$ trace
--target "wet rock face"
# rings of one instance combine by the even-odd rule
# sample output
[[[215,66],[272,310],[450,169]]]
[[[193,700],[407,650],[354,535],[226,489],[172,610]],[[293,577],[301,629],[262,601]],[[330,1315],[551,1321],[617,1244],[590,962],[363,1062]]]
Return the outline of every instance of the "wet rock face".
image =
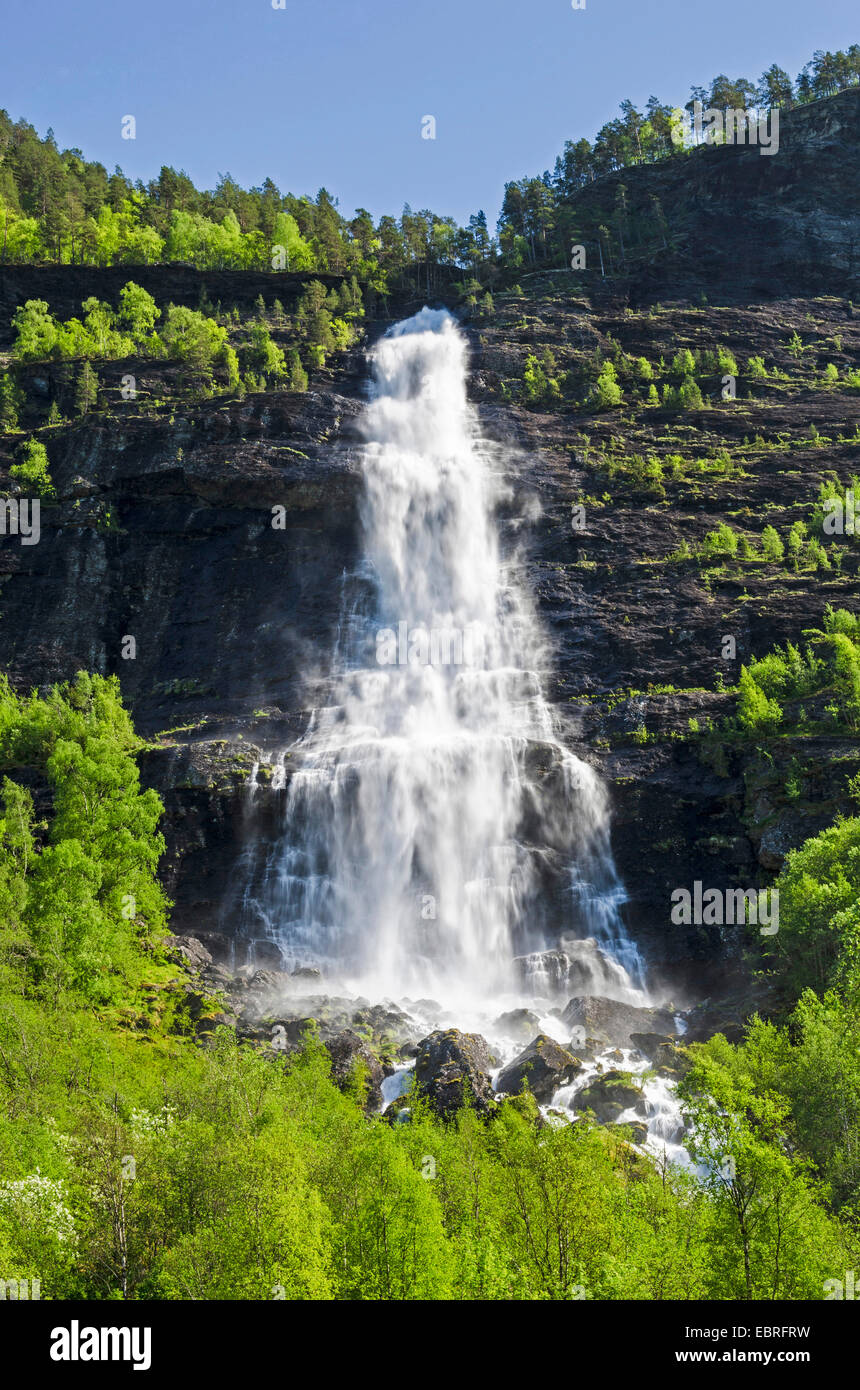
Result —
[[[464,1033],[456,1029],[435,1032],[420,1042],[416,1058],[415,1073],[419,1093],[427,1098],[440,1117],[449,1118],[465,1105],[470,1105],[483,1115],[493,1107],[494,1097],[490,1076],[492,1061],[487,1043],[481,1035]]]
[[[613,987],[624,987],[629,983],[623,969],[592,939],[573,940],[566,933],[561,947],[515,957],[513,963],[521,984],[526,991],[537,996],[560,996],[567,999],[573,994],[606,994],[612,992]],[[559,904],[557,921],[562,929],[570,927],[571,905],[569,891]],[[587,930],[590,922],[585,918],[580,924],[583,930]]]
[[[535,1099],[543,1103],[549,1103],[558,1089],[570,1082],[581,1069],[581,1062],[566,1049],[542,1033],[512,1062],[507,1066],[497,1079],[496,1090],[510,1095],[519,1095],[525,1083]]]

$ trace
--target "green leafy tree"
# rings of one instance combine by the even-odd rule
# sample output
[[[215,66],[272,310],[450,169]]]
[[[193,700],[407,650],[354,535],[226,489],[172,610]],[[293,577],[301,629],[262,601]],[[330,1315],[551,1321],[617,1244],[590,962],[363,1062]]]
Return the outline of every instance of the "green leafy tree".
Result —
[[[672,370],[675,375],[682,378],[686,376],[692,376],[695,371],[696,366],[695,359],[692,352],[689,348],[678,349],[673,359],[672,366]]]
[[[118,319],[120,323],[128,332],[136,344],[140,343],[152,333],[160,314],[154,298],[144,289],[130,280],[120,292]]]
[[[688,1138],[690,1153],[704,1170],[703,1184],[713,1203],[710,1231],[713,1276],[724,1298],[757,1299],[820,1297],[824,1281],[838,1256],[839,1243],[836,1231],[816,1201],[816,1185],[809,1160],[793,1152],[789,1142],[790,1114],[788,1100],[756,1074],[751,1075],[745,1049],[733,1049],[720,1034],[707,1045],[693,1048],[694,1065],[679,1087],[689,1125]]]
[[[602,366],[590,396],[590,404],[596,409],[612,409],[623,402],[623,394],[621,388],[618,384],[616,368],[612,362],[606,361]]]
[[[52,499],[57,495],[50,476],[48,458],[45,446],[36,440],[30,439],[23,444],[18,452],[22,461],[9,467],[10,476],[20,481],[27,492],[31,492],[43,499]]]
[[[251,326],[248,342],[243,351],[244,362],[249,369],[268,377],[279,379],[285,374],[286,366],[283,352],[273,341],[265,323],[259,322]]]
[[[15,331],[15,339],[12,350],[14,357],[21,361],[41,360],[50,357],[57,340],[57,325],[50,313],[47,302],[40,300],[29,300],[14,311],[12,325]]]
[[[699,553],[702,560],[707,561],[723,558],[730,558],[736,554],[738,547],[738,534],[726,523],[721,523],[719,527],[707,533],[702,541]]]
[[[807,537],[807,524],[801,520],[797,520],[792,525],[788,534],[787,545],[788,556],[794,568],[799,568],[799,563]]]

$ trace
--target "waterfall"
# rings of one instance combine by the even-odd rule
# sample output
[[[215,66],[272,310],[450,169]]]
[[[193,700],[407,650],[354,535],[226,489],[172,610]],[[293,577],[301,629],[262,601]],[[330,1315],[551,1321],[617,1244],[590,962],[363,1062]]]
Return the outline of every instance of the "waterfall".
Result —
[[[334,672],[304,735],[290,750],[282,834],[245,894],[245,930],[278,943],[286,963],[318,963],[364,993],[397,998],[415,992],[452,1003],[506,995],[521,981],[523,956],[540,976],[540,950],[562,944],[576,963],[577,993],[600,993],[642,1001],[643,963],[620,922],[624,895],[610,854],[607,794],[593,770],[565,748],[541,683],[548,656],[526,587],[517,579],[517,554],[503,551],[496,516],[505,488],[502,457],[483,436],[466,392],[467,342],[449,313],[425,309],[392,329],[372,350],[373,394],[363,416],[363,565],[347,580]]]

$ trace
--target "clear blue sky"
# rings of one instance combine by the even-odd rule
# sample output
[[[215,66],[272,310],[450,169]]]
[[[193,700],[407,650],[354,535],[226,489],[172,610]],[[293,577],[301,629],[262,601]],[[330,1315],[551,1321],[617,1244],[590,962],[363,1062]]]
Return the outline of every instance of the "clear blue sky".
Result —
[[[76,146],[111,169],[118,163],[133,178],[149,179],[166,163],[185,170],[199,186],[212,187],[222,171],[248,187],[270,175],[283,191],[314,194],[324,184],[350,215],[356,206],[398,214],[405,202],[463,219],[482,206],[494,226],[506,180],[550,169],[566,138],[592,137],[627,96],[641,108],[651,93],[674,104],[719,72],[756,79],[775,60],[794,76],[815,49],[845,48],[857,39],[856,0],[770,0],[721,0],[715,5],[682,0],[588,0],[585,11],[574,11],[569,0],[288,0],[281,11],[266,0],[5,0],[0,42],[0,104],[15,118],[24,116],[43,134],[51,125],[61,147]],[[420,118],[432,114],[438,120],[436,141],[420,139]],[[136,116],[137,140],[120,139],[121,117]]]

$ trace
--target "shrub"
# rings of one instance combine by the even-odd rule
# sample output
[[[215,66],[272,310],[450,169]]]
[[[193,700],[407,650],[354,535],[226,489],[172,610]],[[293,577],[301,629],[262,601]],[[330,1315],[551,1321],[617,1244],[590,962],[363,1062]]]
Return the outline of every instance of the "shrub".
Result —
[[[763,556],[766,560],[774,562],[782,562],[785,552],[783,543],[776,529],[769,524],[763,530],[761,539]]]
[[[31,439],[23,443],[19,452],[22,461],[11,466],[10,476],[21,481],[27,491],[32,492],[43,499],[51,499],[57,495],[50,476],[47,451],[39,441]]]
[[[782,720],[783,712],[781,706],[774,700],[769,699],[756,682],[748,668],[744,666],[741,670],[739,682],[739,693],[737,709],[737,720],[739,728],[748,732],[770,732],[776,729]]]
[[[623,401],[623,393],[617,382],[617,374],[614,365],[607,361],[603,365],[590,394],[589,402],[594,409],[609,409],[618,406]]]
[[[734,556],[738,548],[738,534],[727,524],[722,522],[719,527],[707,533],[702,542],[699,553],[703,560]]]

